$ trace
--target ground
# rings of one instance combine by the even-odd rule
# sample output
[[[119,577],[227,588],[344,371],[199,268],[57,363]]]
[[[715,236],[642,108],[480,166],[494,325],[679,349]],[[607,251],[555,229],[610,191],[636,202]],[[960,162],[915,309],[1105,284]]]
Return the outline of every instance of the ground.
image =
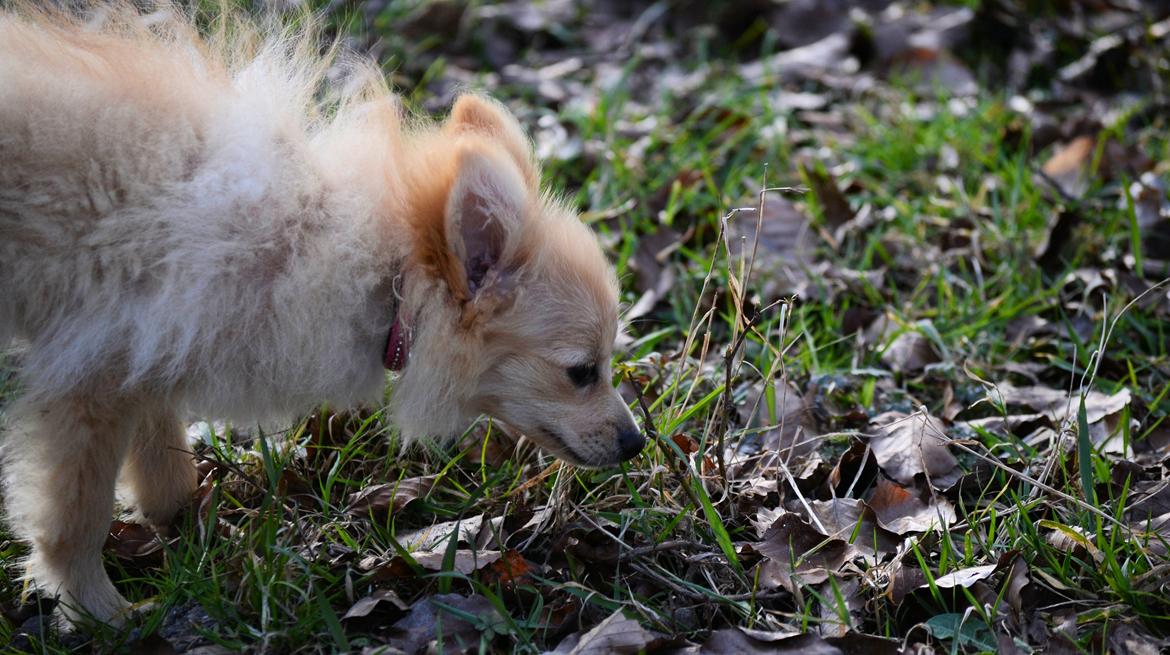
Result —
[[[319,412],[289,427],[191,425],[204,479],[190,509],[164,539],[122,520],[111,525],[107,566],[127,597],[154,601],[130,629],[59,635],[42,619],[52,602],[20,604],[19,543],[2,541],[0,640],[17,650],[127,652],[737,652],[1159,652],[1170,632],[1170,337],[1170,212],[1165,2],[889,2],[878,0],[703,2],[460,2],[405,0],[320,6],[348,47],[378,58],[413,110],[441,115],[460,88],[486,89],[514,110],[533,136],[546,176],[600,233],[621,278],[627,332],[615,362],[620,386],[652,440],[643,455],[617,469],[590,472],[564,466],[484,420],[454,446],[398,450],[398,436],[376,409]],[[0,375],[0,396],[13,394],[12,376]]]

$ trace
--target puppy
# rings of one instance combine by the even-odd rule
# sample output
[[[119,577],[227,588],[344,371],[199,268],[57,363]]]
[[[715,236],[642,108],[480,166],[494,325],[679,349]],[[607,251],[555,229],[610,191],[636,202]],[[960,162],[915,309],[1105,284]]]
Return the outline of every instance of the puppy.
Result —
[[[4,488],[11,526],[31,547],[26,574],[45,591],[61,595],[66,619],[117,620],[127,605],[102,568],[101,553],[119,482],[145,521],[165,525],[188,500],[197,480],[180,419],[191,414],[247,422],[303,412],[321,402],[344,405],[380,399],[388,368],[398,370],[391,411],[404,436],[452,434],[483,413],[499,418],[567,462],[585,466],[612,465],[637,454],[644,444],[627,407],[609,383],[611,352],[618,320],[616,279],[593,234],[566,205],[539,189],[540,171],[519,124],[501,105],[480,96],[461,96],[441,126],[406,118],[373,65],[319,53],[313,34],[221,15],[202,38],[187,15],[167,6],[143,15],[128,7],[101,5],[101,17],[79,17],[11,4],[0,16],[0,343],[13,342],[22,350],[21,394],[7,412],[3,451]]]

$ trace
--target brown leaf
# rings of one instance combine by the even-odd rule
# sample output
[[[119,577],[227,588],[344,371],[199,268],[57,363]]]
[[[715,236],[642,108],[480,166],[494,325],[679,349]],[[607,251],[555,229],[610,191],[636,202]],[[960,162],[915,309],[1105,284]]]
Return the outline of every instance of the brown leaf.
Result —
[[[452,569],[467,576],[501,559],[501,552],[492,550],[457,549],[454,554]],[[412,552],[411,556],[419,565],[428,570],[442,572],[447,553],[445,548],[439,550],[418,552]]]
[[[811,501],[810,506],[817,519],[829,537],[843,540],[851,544],[850,553],[847,558],[852,559],[855,553],[864,555],[872,561],[882,554],[892,552],[897,548],[899,541],[897,537],[878,525],[877,517],[873,509],[861,500],[849,498],[836,498],[825,501]]]
[[[111,552],[120,559],[133,562],[141,565],[152,566],[161,565],[163,561],[163,543],[156,533],[147,526],[115,520],[111,524],[105,545],[105,549]]]
[[[1170,642],[1164,639],[1156,638],[1137,622],[1119,622],[1113,625],[1108,638],[1109,651],[1118,655],[1155,655],[1159,653],[1165,653]]]
[[[746,394],[742,409],[742,413],[748,413],[747,428],[761,431],[750,434],[738,447],[740,453],[761,451],[780,454],[787,462],[795,455],[805,454],[815,449],[815,442],[812,438],[819,434],[811,413],[800,391],[791,384],[779,379],[772,382],[774,406],[769,404],[768,397],[761,385],[753,385]]]
[[[890,63],[889,70],[890,76],[904,78],[914,83],[919,90],[929,93],[935,93],[940,89],[945,89],[953,96],[972,96],[980,90],[975,77],[968,67],[948,51],[932,47],[915,47],[901,54]]]
[[[405,611],[409,608],[394,592],[388,589],[378,589],[371,594],[356,601],[342,617],[342,620],[361,618],[366,617],[377,610],[384,611],[389,608],[393,608],[399,611]]]
[[[616,611],[596,626],[583,634],[572,634],[561,641],[552,653],[570,655],[583,655],[634,654],[650,650],[651,645],[663,639],[662,635],[645,629],[636,621],[626,618],[620,610]]]
[[[483,515],[439,523],[430,526],[398,535],[397,540],[405,548],[412,551],[434,551],[445,547],[457,530],[459,542],[471,545],[478,545],[480,533],[485,523]]]
[[[1097,140],[1090,136],[1081,135],[1054,151],[1053,155],[1043,164],[1041,171],[1058,186],[1062,192],[1071,197],[1080,197],[1087,190],[1090,180],[1090,168]]]
[[[829,475],[827,482],[832,494],[842,497],[847,497],[853,495],[855,490],[863,490],[869,487],[876,476],[880,474],[873,452],[862,439],[855,438],[850,441],[850,446],[840,457]]]
[[[1123,145],[1115,139],[1107,139],[1102,147],[1096,136],[1080,135],[1058,148],[1041,168],[1043,175],[1058,187],[1063,194],[1072,198],[1081,198],[1095,180],[1108,181],[1124,174],[1136,177],[1151,167],[1151,161],[1137,148]]]
[[[855,214],[844,195],[833,178],[819,166],[808,166],[801,163],[801,170],[811,187],[817,202],[821,209],[826,226],[833,232],[853,219]]]
[[[726,240],[732,256],[750,258],[754,252],[753,279],[762,284],[764,297],[772,299],[796,293],[802,296],[809,296],[808,287],[812,283],[806,270],[814,253],[815,243],[810,232],[808,219],[802,210],[779,193],[769,192],[764,195],[763,213],[745,212],[733,216],[728,223]],[[758,196],[745,206],[759,208]]]
[[[790,590],[801,584],[818,584],[827,580],[831,572],[837,570],[845,560],[849,548],[844,540],[830,538],[819,532],[801,517],[793,513],[785,513],[766,531],[762,539],[753,546],[755,550],[766,557],[777,565],[770,573],[775,574],[778,583]]]
[[[1141,275],[1164,277],[1170,269],[1170,205],[1167,201],[1166,189],[1162,180],[1152,173],[1142,174],[1141,181],[1132,183],[1130,187],[1130,195],[1134,204],[1134,211],[1141,240],[1141,249],[1143,257],[1143,270],[1136,272]]]
[[[908,415],[900,412],[890,411],[873,418],[870,424],[871,429],[870,444],[879,467],[895,480],[905,485],[912,484],[917,474],[924,473],[936,488],[944,489],[956,482],[961,472],[957,467],[958,462],[948,449],[946,433],[940,420],[932,416],[918,412]]]
[[[848,34],[854,27],[849,12],[851,0],[791,0],[780,5],[778,9],[772,14],[770,23],[779,43],[788,48],[803,46],[817,41],[836,33]]]
[[[1004,596],[1008,604],[1018,617],[1022,610],[1024,602],[1022,592],[1031,582],[1029,575],[1029,568],[1023,556],[1017,551],[1010,551],[1004,555],[1010,557],[1009,571],[1006,580],[1006,589]],[[1004,565],[1004,558],[1001,558],[1000,567]]]
[[[914,532],[924,532],[933,528],[940,528],[956,521],[956,513],[949,501],[936,494],[914,493],[913,489],[902,486],[885,478],[879,478],[873,492],[868,501],[876,515],[877,523],[887,530],[899,535]]]
[[[778,53],[769,57],[742,65],[738,71],[745,82],[756,82],[766,80],[780,80],[804,77],[814,77],[821,74],[833,72],[847,72],[856,67],[856,60],[848,57],[849,39],[847,35],[840,33],[835,33],[812,43]]]
[[[695,439],[683,433],[677,433],[670,438],[676,444],[683,454],[688,455],[698,451],[699,445]]]
[[[1059,430],[1077,421],[1080,399],[1075,394],[1070,397],[1067,391],[1039,385],[1017,387],[1006,382],[995,386],[989,393],[990,397],[1007,408],[1026,408],[1042,415],[1051,421],[1053,427]],[[1107,394],[1091,389],[1085,395],[1086,416],[1090,427],[1090,437],[1094,444],[1106,452],[1123,453],[1125,445],[1118,430],[1122,411],[1131,403],[1132,396],[1128,388],[1123,388],[1113,394]],[[1028,420],[1028,415],[1015,417],[1019,420]]]
[[[516,550],[508,550],[503,552],[501,557],[481,572],[481,580],[488,584],[499,584],[506,587],[515,585],[527,579],[529,574],[533,569],[532,565]]]
[[[815,634],[796,631],[771,632],[741,628],[730,628],[714,631],[698,651],[699,655],[719,655],[762,654],[836,655],[865,653],[869,655],[895,655],[901,652],[898,641],[851,632],[839,637],[824,638]]]
[[[623,320],[630,321],[647,314],[668,295],[675,282],[676,274],[669,264],[669,258],[684,241],[684,235],[669,227],[662,227],[656,231],[640,237],[630,265],[635,274],[635,289],[641,294],[639,300],[625,313]]]
[[[386,643],[407,653],[433,652],[464,653],[477,651],[480,646],[480,628],[452,612],[448,607],[476,617],[481,621],[491,624],[499,624],[503,622],[493,605],[482,595],[463,596],[456,594],[440,594],[421,600],[412,607],[409,613],[392,626],[392,635]],[[443,642],[437,642],[440,634]]]
[[[350,495],[347,512],[353,516],[365,517],[372,513],[397,512],[416,500],[427,495],[435,483],[435,475],[402,479],[393,483],[387,483],[371,486]]]
[[[823,600],[819,605],[819,616],[820,620],[816,631],[823,637],[837,638],[844,637],[852,630],[862,625],[865,617],[864,607],[866,602],[866,596],[860,586],[859,580],[853,578],[839,581],[826,582],[817,590]]]
[[[887,314],[883,314],[865,330],[865,342],[886,345],[880,356],[883,363],[891,370],[898,373],[916,374],[922,372],[928,365],[939,362],[941,358],[932,341],[922,332],[933,332],[934,328],[930,321],[924,320],[914,325],[903,328]]]

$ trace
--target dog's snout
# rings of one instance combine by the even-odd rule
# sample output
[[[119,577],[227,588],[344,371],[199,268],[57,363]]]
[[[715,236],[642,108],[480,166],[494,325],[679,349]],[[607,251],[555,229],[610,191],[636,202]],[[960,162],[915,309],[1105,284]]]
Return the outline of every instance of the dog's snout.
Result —
[[[641,432],[634,426],[620,428],[618,435],[618,446],[622,462],[633,458],[640,454],[645,445],[646,441]]]

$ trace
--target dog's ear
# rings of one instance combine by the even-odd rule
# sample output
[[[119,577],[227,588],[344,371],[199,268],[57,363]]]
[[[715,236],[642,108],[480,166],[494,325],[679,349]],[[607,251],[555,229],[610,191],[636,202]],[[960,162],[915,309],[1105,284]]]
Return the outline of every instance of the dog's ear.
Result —
[[[459,152],[456,176],[445,208],[445,233],[453,258],[461,268],[453,277],[461,283],[461,288],[451,290],[456,297],[471,300],[477,313],[494,310],[510,299],[518,257],[520,235],[529,204],[530,195],[520,173],[510,160],[487,149],[468,147]]]
[[[534,160],[530,144],[518,122],[510,112],[501,104],[491,99],[475,95],[462,95],[456,101],[444,129],[450,133],[468,132],[491,138],[506,149],[515,162],[527,187],[535,190],[539,182],[539,172]]]

